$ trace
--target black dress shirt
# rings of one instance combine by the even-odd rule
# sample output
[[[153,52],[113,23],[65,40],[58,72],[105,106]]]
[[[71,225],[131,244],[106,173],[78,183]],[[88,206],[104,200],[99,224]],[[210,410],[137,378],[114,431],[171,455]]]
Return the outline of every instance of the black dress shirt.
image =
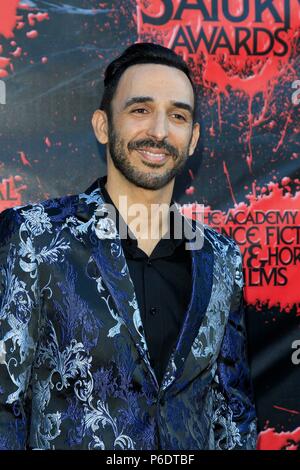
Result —
[[[136,294],[150,357],[150,361],[156,375],[159,384],[161,383],[170,355],[176,344],[190,300],[192,288],[191,259],[190,251],[185,249],[186,238],[179,239],[174,237],[173,229],[174,225],[170,216],[170,237],[164,237],[160,239],[149,257],[145,252],[138,247],[137,240],[131,231],[127,228],[129,236],[121,240],[122,246]],[[105,179],[101,189],[105,202],[114,205],[117,216],[117,229],[119,218],[125,224],[109,195],[104,185]]]

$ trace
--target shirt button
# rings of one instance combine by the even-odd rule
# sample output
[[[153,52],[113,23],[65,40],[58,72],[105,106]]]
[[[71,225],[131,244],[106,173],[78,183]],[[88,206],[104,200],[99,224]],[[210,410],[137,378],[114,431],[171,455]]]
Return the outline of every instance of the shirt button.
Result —
[[[153,316],[157,314],[158,310],[158,308],[156,307],[151,307],[150,312],[151,315]]]
[[[152,263],[150,259],[148,259],[147,264],[148,267],[151,267],[152,265]]]

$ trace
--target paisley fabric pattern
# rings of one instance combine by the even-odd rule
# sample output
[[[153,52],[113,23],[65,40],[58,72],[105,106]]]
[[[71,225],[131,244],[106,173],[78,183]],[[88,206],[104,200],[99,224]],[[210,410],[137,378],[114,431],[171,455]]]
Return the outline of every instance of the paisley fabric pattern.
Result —
[[[98,179],[85,193],[7,210],[0,217],[0,449],[96,449],[100,450],[161,449],[254,449],[256,444],[256,419],[247,360],[242,294],[243,285],[241,255],[235,243],[206,226],[203,232],[204,242],[202,249],[192,251],[193,287],[190,302],[177,343],[172,353],[160,388],[151,365],[138,304],[119,236],[103,200]],[[197,224],[194,230],[203,230]]]

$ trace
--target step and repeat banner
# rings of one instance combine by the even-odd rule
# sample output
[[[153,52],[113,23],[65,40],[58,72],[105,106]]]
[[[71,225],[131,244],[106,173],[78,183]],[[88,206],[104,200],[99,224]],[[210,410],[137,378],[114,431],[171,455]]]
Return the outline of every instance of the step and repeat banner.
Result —
[[[0,0],[0,211],[10,207],[53,197],[81,192],[97,177],[106,173],[104,149],[97,144],[91,125],[91,115],[100,103],[105,66],[133,42],[154,42],[170,48],[182,56],[193,70],[199,96],[197,112],[202,131],[201,140],[186,169],[176,182],[175,197],[180,204],[205,204],[205,222],[237,240],[243,254],[249,351],[259,423],[258,449],[300,450],[300,162],[299,158],[300,146],[300,0],[179,0],[59,1]]]

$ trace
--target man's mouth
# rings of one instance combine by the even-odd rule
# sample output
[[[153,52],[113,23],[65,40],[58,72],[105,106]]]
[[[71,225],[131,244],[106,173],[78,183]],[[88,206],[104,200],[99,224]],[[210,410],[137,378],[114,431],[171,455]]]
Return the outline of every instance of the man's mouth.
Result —
[[[170,156],[170,154],[165,151],[161,149],[147,149],[142,148],[136,150],[141,154],[142,158],[153,163],[158,163],[165,162]]]

